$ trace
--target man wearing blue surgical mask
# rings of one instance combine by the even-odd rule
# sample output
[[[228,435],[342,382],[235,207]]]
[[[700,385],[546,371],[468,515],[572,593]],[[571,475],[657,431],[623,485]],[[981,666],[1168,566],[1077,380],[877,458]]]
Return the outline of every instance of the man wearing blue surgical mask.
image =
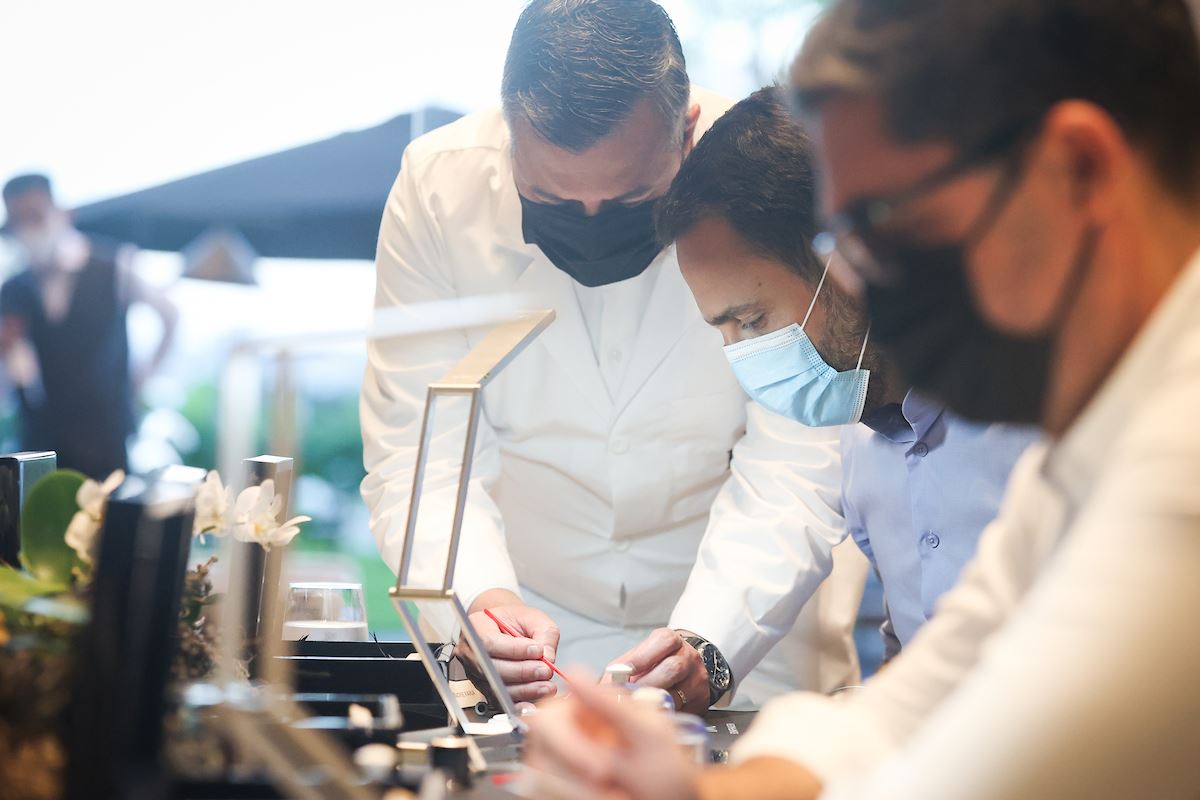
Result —
[[[968,422],[905,386],[884,353],[872,345],[865,309],[827,277],[829,262],[810,248],[815,225],[811,158],[805,136],[772,89],[763,89],[737,104],[716,122],[681,170],[659,207],[658,224],[664,239],[676,242],[681,270],[707,322],[721,331],[733,371],[748,394],[769,410],[809,426],[842,425],[843,508],[849,531],[883,579],[888,614],[883,629],[886,659],[896,654],[933,613],[936,599],[954,584],[962,567],[973,556],[980,532],[995,516],[1009,473],[1018,456],[1038,435],[1031,427]]]

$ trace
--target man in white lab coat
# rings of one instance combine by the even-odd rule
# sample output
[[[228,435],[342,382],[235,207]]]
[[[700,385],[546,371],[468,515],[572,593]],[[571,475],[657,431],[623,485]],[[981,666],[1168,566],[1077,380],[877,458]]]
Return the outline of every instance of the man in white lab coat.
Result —
[[[854,550],[839,547],[840,581],[820,589],[797,620],[792,598],[811,594],[826,576],[845,529],[838,510],[840,472],[837,429],[812,430],[750,406],[722,354],[720,336],[706,328],[679,273],[674,251],[657,245],[650,212],[694,142],[729,103],[689,85],[677,35],[664,11],[650,0],[535,0],[521,15],[510,46],[502,87],[503,109],[474,114],[411,143],[384,213],[378,249],[378,308],[483,295],[520,292],[532,307],[553,307],[558,319],[487,388],[455,583],[515,699],[534,700],[556,692],[538,656],[598,668],[663,626],[677,631],[678,645],[649,670],[644,680],[672,690],[681,706],[698,711],[732,696],[755,704],[795,686],[826,692],[857,678],[851,635],[866,565]],[[399,563],[425,388],[464,355],[485,330],[371,344],[361,407],[367,477],[362,488],[381,553],[394,570]],[[458,421],[440,415],[425,483],[413,582],[440,583],[443,542],[454,497]],[[717,542],[711,562],[693,565],[703,536]],[[488,608],[521,635],[506,638],[481,611]]]

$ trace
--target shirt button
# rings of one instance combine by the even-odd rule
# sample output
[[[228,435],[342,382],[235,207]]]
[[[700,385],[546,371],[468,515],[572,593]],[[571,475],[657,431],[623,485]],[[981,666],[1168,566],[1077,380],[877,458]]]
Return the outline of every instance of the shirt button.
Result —
[[[610,448],[611,452],[618,455],[626,453],[629,449],[629,441],[623,438],[616,438],[611,441]]]
[[[613,363],[617,363],[621,361],[623,355],[620,350],[615,348],[608,351],[608,357],[609,361]]]
[[[931,531],[927,533],[925,540],[926,544],[932,549],[936,549],[940,544],[940,537],[934,532]]]
[[[618,552],[623,553],[628,552],[631,547],[631,542],[628,540],[621,540],[616,544],[615,548]]]
[[[911,451],[918,457],[925,457],[929,451],[927,444],[923,442],[917,442]]]

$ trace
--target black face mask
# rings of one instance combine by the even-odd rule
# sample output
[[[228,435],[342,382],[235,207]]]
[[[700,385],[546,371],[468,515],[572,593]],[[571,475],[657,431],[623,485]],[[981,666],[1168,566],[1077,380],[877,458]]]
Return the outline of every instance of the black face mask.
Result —
[[[522,229],[525,243],[538,245],[552,263],[584,286],[595,287],[626,280],[643,273],[662,249],[656,237],[653,219],[654,199],[632,205],[608,204],[593,216],[587,216],[579,203],[546,204],[533,202],[520,195],[522,210]]]
[[[1065,315],[1092,258],[1097,231],[1087,231],[1047,331],[1027,338],[998,331],[983,318],[976,306],[967,278],[965,248],[962,244],[892,251],[888,262],[896,267],[899,280],[887,286],[868,286],[867,302],[872,324],[872,336],[891,353],[899,369],[915,388],[938,399],[963,417],[984,422],[1039,423],[1048,392],[1053,351]]]

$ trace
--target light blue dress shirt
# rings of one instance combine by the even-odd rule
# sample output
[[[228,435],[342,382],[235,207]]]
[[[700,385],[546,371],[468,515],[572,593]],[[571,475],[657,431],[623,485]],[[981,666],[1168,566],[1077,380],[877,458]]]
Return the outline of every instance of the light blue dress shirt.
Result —
[[[1011,470],[1019,455],[1040,436],[1032,427],[968,422],[946,410],[944,406],[910,391],[899,406],[892,404],[869,414],[860,424],[844,427],[841,440],[843,463],[843,510],[850,534],[876,569],[884,589],[887,617],[883,630],[886,658],[893,657],[931,615],[938,597],[954,585],[963,566],[973,557],[981,531],[995,518]]]

